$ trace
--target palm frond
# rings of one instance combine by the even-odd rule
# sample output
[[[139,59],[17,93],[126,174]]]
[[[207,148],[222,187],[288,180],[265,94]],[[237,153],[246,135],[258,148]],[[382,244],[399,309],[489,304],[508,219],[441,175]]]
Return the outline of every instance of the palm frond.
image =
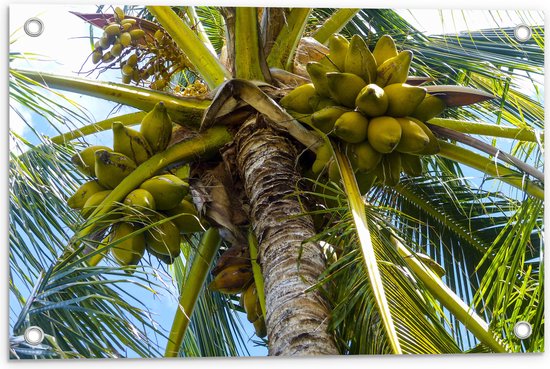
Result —
[[[334,208],[330,211],[338,211],[340,221],[325,233],[318,236],[337,256],[337,260],[329,266],[322,282],[333,303],[333,319],[331,327],[336,331],[342,353],[355,354],[383,354],[392,352],[378,314],[358,244],[359,241],[353,229],[352,215],[344,208]],[[441,312],[437,304],[426,290],[410,273],[388,237],[380,228],[390,226],[378,213],[375,207],[369,207],[367,214],[372,238],[380,263],[381,273],[390,309],[403,353],[451,353],[460,351],[459,346],[448,333],[441,318]]]
[[[541,330],[544,323],[540,318],[540,310],[543,303],[543,293],[541,281],[542,269],[542,236],[543,202],[539,200],[526,199],[510,217],[486,253],[494,256],[489,262],[486,257],[480,262],[480,266],[484,265],[487,269],[474,296],[474,301],[479,308],[488,312],[491,317],[493,325],[496,330],[501,331],[503,336],[516,351],[524,351],[527,345],[533,348],[541,348],[542,336],[533,336],[530,342],[524,344],[514,337],[513,330],[515,322],[523,320],[530,322],[535,320],[538,325],[537,330]]]
[[[220,54],[223,46],[225,42],[225,36],[224,21],[222,16],[218,8],[214,7],[204,6],[196,6],[195,9],[198,17],[216,52]]]
[[[483,258],[491,243],[501,229],[501,223],[506,217],[506,212],[513,208],[508,199],[499,194],[476,191],[465,185],[463,181],[451,176],[444,177],[434,173],[430,176],[402,179],[399,185],[394,188],[387,188],[381,193],[371,195],[371,201],[387,206],[387,217],[393,220],[400,234],[413,251],[428,255],[446,271],[443,280],[463,301],[469,303],[478,286],[482,271],[475,272],[477,264]],[[464,330],[461,323],[452,316],[447,315],[453,328],[452,333],[463,349],[467,349],[476,340],[470,333]]]
[[[465,302],[473,304],[475,295],[479,313],[484,313],[487,321],[506,322],[510,321],[509,305],[530,303],[530,309],[524,313],[532,319],[540,307],[538,298],[541,294],[537,281],[539,277],[537,273],[533,273],[522,295],[517,291],[523,291],[517,285],[508,287],[514,289],[514,301],[496,308],[501,316],[495,318],[483,309],[487,296],[506,301],[501,293],[497,298],[493,294],[498,289],[494,282],[499,272],[501,276],[515,275],[519,283],[527,283],[523,277],[530,264],[536,272],[541,255],[541,242],[540,221],[542,214],[539,201],[530,199],[523,203],[505,196],[501,193],[487,192],[477,188],[465,179],[435,173],[429,176],[404,179],[393,189],[387,188],[384,192],[376,191],[371,192],[371,201],[388,206],[387,218],[391,219],[410,244],[420,248],[413,250],[429,255],[445,269],[444,281]],[[453,332],[458,342],[467,342],[466,349],[476,342],[454,317],[448,316],[455,328]],[[508,238],[513,226],[521,226],[521,232],[529,238],[518,239],[513,247],[507,244],[514,238]],[[519,350],[514,344],[509,326],[504,336],[505,342],[515,351]],[[497,250],[505,250],[501,256],[496,260],[498,254]],[[497,269],[506,262],[511,267]],[[514,261],[503,261],[513,255]],[[510,252],[515,246],[523,249]],[[517,321],[517,314],[511,321]],[[516,220],[526,218],[521,223]],[[493,264],[493,271],[488,266]]]

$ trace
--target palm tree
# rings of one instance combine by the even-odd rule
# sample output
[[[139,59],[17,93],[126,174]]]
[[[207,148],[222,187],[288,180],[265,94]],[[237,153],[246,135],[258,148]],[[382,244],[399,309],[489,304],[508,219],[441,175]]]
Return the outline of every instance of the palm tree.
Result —
[[[246,354],[245,334],[239,320],[238,292],[224,295],[204,287],[214,279],[209,272],[220,268],[235,249],[247,258],[268,338],[256,342],[267,346],[270,355],[493,352],[527,352],[543,350],[543,271],[541,230],[543,213],[542,143],[543,109],[534,97],[522,91],[518,81],[540,87],[536,81],[543,71],[543,30],[536,26],[531,40],[520,44],[513,39],[513,30],[499,28],[454,35],[425,36],[392,10],[152,7],[126,7],[125,14],[133,14],[146,39],[166,37],[163,67],[129,85],[10,69],[10,98],[51,122],[77,121],[75,129],[43,140],[33,147],[14,131],[11,138],[27,151],[10,155],[10,301],[13,357],[229,356]],[[335,32],[362,35],[372,48],[382,34],[390,34],[400,48],[414,51],[411,73],[436,82],[426,88],[462,105],[489,94],[499,96],[468,107],[447,109],[443,117],[428,121],[442,148],[438,155],[423,158],[424,174],[404,177],[395,186],[375,185],[362,196],[349,161],[333,141],[332,152],[341,180],[308,178],[305,171],[325,139],[278,104],[279,99],[307,80],[302,68]],[[133,190],[156,173],[190,167],[189,184],[204,227],[181,237],[181,256],[167,269],[152,258],[142,259],[140,267],[117,266],[106,251],[117,245],[103,240],[120,212],[119,203]],[[134,126],[161,101],[177,126],[169,147],[136,167],[95,209],[87,220],[67,207],[66,200],[85,181],[70,159],[83,146],[76,141],[111,128],[113,121]],[[53,89],[79,92],[141,110],[86,125],[87,113]],[[135,297],[144,290],[152,296],[167,289],[172,278],[180,301],[169,334],[157,326],[147,305]],[[27,346],[19,337],[30,324],[42,327],[48,340],[41,346]],[[516,321],[529,321],[534,329],[529,339],[519,340],[512,334]],[[79,15],[95,26],[104,27],[118,15]],[[119,68],[119,59],[106,57],[100,67]],[[484,175],[480,184],[468,178],[480,172]],[[147,231],[159,223],[135,231],[130,237]],[[471,89],[443,87],[439,85],[460,85]],[[158,338],[168,342],[165,348],[158,345]],[[148,49],[157,58],[161,51]]]

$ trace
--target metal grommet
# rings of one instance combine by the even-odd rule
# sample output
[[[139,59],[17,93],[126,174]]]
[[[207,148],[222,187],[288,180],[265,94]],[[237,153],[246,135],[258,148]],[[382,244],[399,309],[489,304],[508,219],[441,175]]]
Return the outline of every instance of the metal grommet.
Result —
[[[531,335],[532,331],[532,327],[531,327],[530,323],[529,323],[525,321],[520,321],[515,324],[514,329],[514,333],[517,338],[522,339],[526,339]]]
[[[36,345],[41,344],[44,338],[44,334],[43,330],[39,327],[35,326],[30,326],[25,330],[24,334],[24,338],[27,343],[31,345]]]
[[[525,42],[529,40],[532,36],[532,32],[530,28],[527,25],[521,24],[517,26],[516,27],[514,31],[514,35],[517,41],[521,42]]]
[[[38,18],[30,18],[25,22],[24,26],[24,30],[26,34],[32,37],[37,37],[41,35],[43,33],[44,29],[44,25],[43,21]]]

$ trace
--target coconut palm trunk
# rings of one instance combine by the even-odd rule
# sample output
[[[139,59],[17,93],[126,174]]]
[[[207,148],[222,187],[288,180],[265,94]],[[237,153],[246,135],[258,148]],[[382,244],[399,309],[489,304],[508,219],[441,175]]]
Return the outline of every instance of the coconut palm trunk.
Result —
[[[244,183],[246,194],[250,202],[250,214],[252,226],[259,243],[259,256],[265,283],[266,303],[266,324],[268,332],[270,355],[334,355],[338,353],[333,337],[327,332],[329,311],[327,302],[317,290],[307,291],[315,282],[325,268],[321,247],[318,243],[306,241],[315,234],[312,221],[310,216],[296,217],[304,211],[300,202],[293,194],[296,190],[294,184],[298,183],[299,175],[295,167],[297,152],[290,140],[269,126],[269,122],[260,118],[250,120],[243,125],[236,137],[237,151],[237,164]]]

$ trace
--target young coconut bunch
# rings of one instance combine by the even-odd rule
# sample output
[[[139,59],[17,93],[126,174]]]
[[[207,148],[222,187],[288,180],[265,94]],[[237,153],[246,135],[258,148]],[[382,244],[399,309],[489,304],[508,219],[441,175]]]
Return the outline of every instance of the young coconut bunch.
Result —
[[[180,252],[181,235],[201,231],[203,227],[197,211],[189,195],[188,170],[184,167],[172,173],[166,172],[152,177],[142,182],[139,187],[130,192],[119,205],[120,211],[110,212],[110,218],[114,214],[113,225],[105,242],[116,262],[124,266],[137,265],[146,251],[166,264],[172,264]],[[173,124],[163,102],[159,102],[142,120],[139,131],[129,128],[118,122],[112,123],[113,141],[113,148],[102,146],[89,146],[73,156],[72,162],[82,173],[90,177],[90,181],[83,184],[66,202],[71,208],[79,210],[84,218],[89,218],[95,210],[119,184],[141,164],[155,154],[165,151],[171,139]],[[89,223],[97,219],[88,219]]]
[[[335,34],[329,38],[329,54],[319,61],[307,63],[307,69],[311,82],[298,87],[281,99],[280,103],[301,121],[307,123],[342,146],[354,169],[357,181],[363,193],[375,182],[392,186],[398,183],[402,171],[411,176],[419,176],[422,172],[421,156],[437,154],[440,150],[438,140],[424,122],[442,113],[446,106],[444,101],[436,96],[427,93],[426,88],[407,84],[413,53],[408,50],[398,52],[394,40],[388,35],[381,36],[372,52],[360,35],[354,35],[349,42],[343,35]],[[330,151],[330,146],[326,146],[317,151],[317,157],[311,169],[316,177],[325,173],[335,182],[339,182],[339,173]]]

